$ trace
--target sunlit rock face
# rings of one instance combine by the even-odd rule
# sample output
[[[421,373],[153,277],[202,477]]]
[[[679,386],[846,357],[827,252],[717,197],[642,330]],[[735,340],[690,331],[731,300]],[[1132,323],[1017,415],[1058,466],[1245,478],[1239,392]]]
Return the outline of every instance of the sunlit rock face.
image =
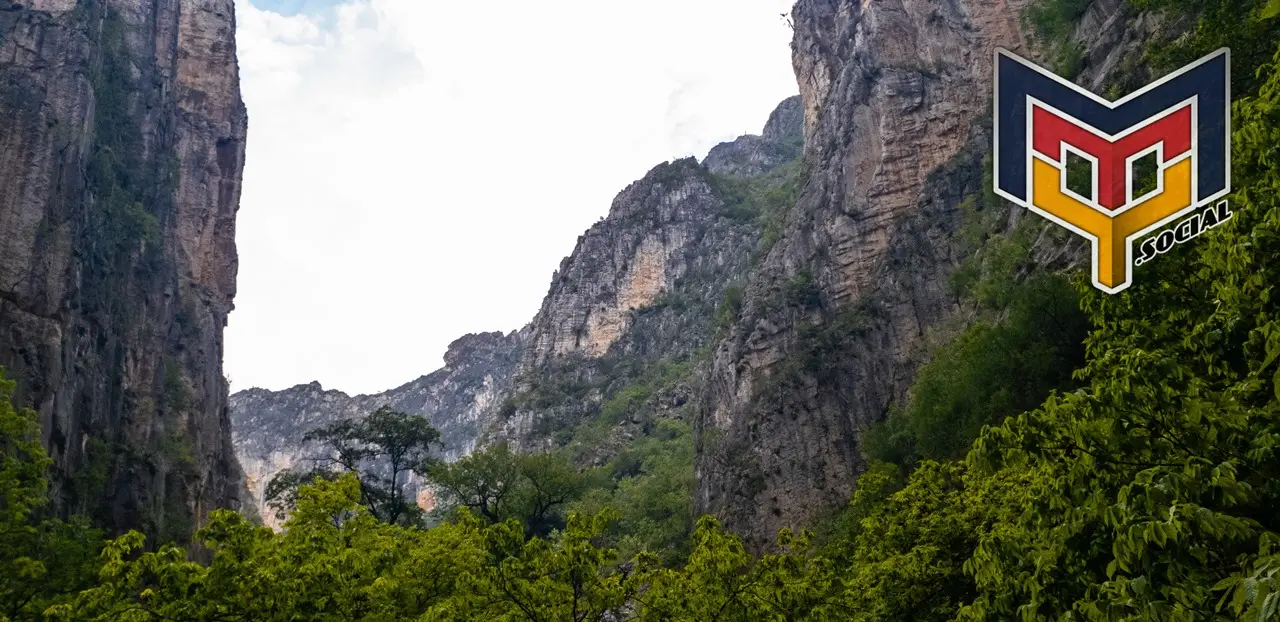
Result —
[[[222,366],[223,331],[235,292],[237,258],[234,238],[247,124],[239,87],[232,0],[27,0],[0,11],[0,111],[0,353],[0,364],[19,382],[18,401],[39,411],[45,443],[56,464],[52,493],[62,513],[86,513],[115,530],[138,528],[151,534],[183,540],[214,508],[237,507],[241,478],[232,447]]]
[[[451,345],[445,368],[396,389],[372,396],[349,396],[313,383],[275,392],[256,389],[237,392],[231,399],[236,452],[247,473],[248,494],[269,524],[275,520],[262,504],[265,486],[283,469],[303,465],[321,449],[302,442],[305,432],[342,419],[364,416],[386,403],[401,411],[424,414],[444,433],[444,458],[452,460],[468,453],[479,444],[504,442],[523,452],[559,448],[572,428],[599,412],[603,395],[621,388],[656,363],[690,359],[712,341],[716,311],[730,286],[743,283],[761,245],[762,229],[756,216],[731,213],[722,185],[725,179],[766,179],[761,188],[784,181],[783,166],[795,163],[802,150],[800,99],[786,99],[770,117],[760,135],[748,135],[716,147],[702,164],[691,158],[661,164],[617,195],[607,216],[584,233],[556,271],[538,314],[519,332],[467,336]],[[656,398],[656,409],[668,414],[690,408],[695,387],[688,382]],[[620,425],[590,460],[606,460],[612,443],[623,443],[652,422],[636,416]],[[423,508],[436,506],[435,492],[415,477],[407,486]]]

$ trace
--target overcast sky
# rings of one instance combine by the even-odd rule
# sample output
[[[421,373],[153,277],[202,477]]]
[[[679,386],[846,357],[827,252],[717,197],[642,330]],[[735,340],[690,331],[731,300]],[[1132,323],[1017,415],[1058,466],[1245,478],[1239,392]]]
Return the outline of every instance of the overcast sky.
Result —
[[[450,0],[236,0],[242,89],[249,113],[248,151],[237,237],[240,259],[238,293],[227,331],[225,368],[235,391],[255,386],[278,389],[313,381],[351,393],[376,393],[440,368],[447,344],[464,333],[518,329],[537,312],[553,272],[584,230],[606,214],[614,194],[660,162],[689,155],[703,157],[714,144],[760,130],[775,104],[798,91],[790,65],[789,30],[782,16],[792,0]]]

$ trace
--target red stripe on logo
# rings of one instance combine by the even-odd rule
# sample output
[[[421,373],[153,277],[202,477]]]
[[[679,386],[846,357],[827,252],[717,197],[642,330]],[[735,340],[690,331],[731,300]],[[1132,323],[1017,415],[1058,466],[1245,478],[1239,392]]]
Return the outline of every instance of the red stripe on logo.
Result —
[[[1099,189],[1098,203],[1108,210],[1117,210],[1126,204],[1126,181],[1128,174],[1126,158],[1163,141],[1163,158],[1167,161],[1189,151],[1191,146],[1191,108],[1189,104],[1115,142],[1110,142],[1095,135],[1085,128],[1033,104],[1032,129],[1034,150],[1055,161],[1059,161],[1061,143],[1065,143],[1098,159]]]

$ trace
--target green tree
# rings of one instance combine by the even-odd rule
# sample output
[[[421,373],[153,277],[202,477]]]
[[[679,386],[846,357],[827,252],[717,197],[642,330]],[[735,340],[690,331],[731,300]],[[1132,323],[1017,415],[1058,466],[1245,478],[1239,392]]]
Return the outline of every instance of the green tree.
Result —
[[[34,618],[45,608],[65,598],[67,594],[90,584],[96,572],[97,553],[101,545],[100,533],[81,518],[63,521],[48,517],[47,474],[52,463],[41,444],[40,431],[35,412],[29,409],[15,409],[11,400],[15,386],[0,370],[0,619]]]
[[[492,523],[502,523],[512,518],[524,526],[530,536],[543,536],[564,525],[563,512],[566,506],[581,495],[586,485],[586,477],[567,458],[554,453],[521,455],[512,452],[506,444],[497,444],[477,451],[453,463],[439,463],[430,468],[428,473],[432,483],[440,491],[443,511],[465,507]]]
[[[704,516],[699,520],[693,535],[694,544],[686,565],[679,569],[654,569],[646,577],[649,588],[636,599],[639,606],[636,618],[642,620],[721,621],[788,620],[845,620],[852,613],[842,601],[837,567],[827,558],[818,554],[810,531],[795,535],[789,529],[779,532],[778,551],[755,558],[745,551],[741,539],[725,531],[714,517]]]
[[[309,470],[288,470],[279,474],[268,485],[264,496],[279,513],[286,512],[296,500],[298,485],[319,479],[332,480],[340,473],[353,473],[360,484],[361,502],[378,519],[388,523],[417,522],[421,513],[413,499],[407,498],[404,492],[405,480],[410,472],[425,474],[433,462],[431,455],[432,447],[439,444],[440,434],[425,417],[395,411],[388,406],[383,406],[367,416],[359,419],[341,421],[307,432],[305,441],[320,443],[327,453],[314,459],[315,467]]]
[[[981,540],[999,522],[1018,515],[1025,502],[1023,486],[1031,478],[1028,472],[1008,472],[994,478],[972,473],[961,463],[925,461],[912,473],[905,487],[885,495],[895,481],[882,470],[870,481],[861,481],[850,510],[861,517],[855,530],[847,540],[832,542],[829,553],[847,570],[841,580],[845,606],[856,613],[854,620],[950,620],[977,595],[977,587],[963,567]]]
[[[586,479],[581,471],[566,458],[558,454],[545,453],[519,456],[518,460],[519,470],[523,479],[517,497],[518,514],[530,535],[541,537],[565,525],[562,513],[565,507],[581,495],[585,487]]]
[[[431,482],[439,490],[442,509],[466,507],[491,523],[500,523],[517,515],[515,509],[521,475],[516,455],[511,452],[506,444],[497,444],[472,453],[455,462],[433,465],[428,472]]]
[[[647,562],[615,570],[616,551],[594,545],[617,515],[607,512],[595,516],[571,515],[562,535],[549,541],[539,538],[527,539],[520,524],[514,520],[490,526],[484,535],[490,558],[481,568],[460,578],[459,596],[432,619],[560,621],[565,620],[580,622],[624,619],[645,581]]]
[[[611,545],[616,546],[625,558],[646,551],[653,552],[665,565],[676,566],[684,563],[690,551],[690,538],[694,525],[693,500],[694,484],[692,431],[688,423],[672,419],[659,419],[652,433],[639,439],[625,449],[604,469],[605,481],[600,482],[569,507],[571,511],[594,515],[607,508],[615,508],[622,518],[608,535]]]
[[[985,432],[968,457],[972,465],[986,469],[1033,471],[1043,474],[1027,485],[1036,502],[1024,513],[986,535],[967,564],[982,592],[966,613],[974,617],[1059,617],[1067,615],[1134,620],[1213,619],[1245,615],[1255,619],[1273,618],[1277,601],[1271,577],[1280,530],[1280,387],[1280,312],[1274,287],[1280,277],[1280,52],[1261,72],[1259,95],[1235,103],[1233,219],[1196,242],[1145,268],[1131,292],[1117,297],[1088,292],[1083,300],[1096,328],[1088,341],[1089,360],[1080,375],[1086,386]]]

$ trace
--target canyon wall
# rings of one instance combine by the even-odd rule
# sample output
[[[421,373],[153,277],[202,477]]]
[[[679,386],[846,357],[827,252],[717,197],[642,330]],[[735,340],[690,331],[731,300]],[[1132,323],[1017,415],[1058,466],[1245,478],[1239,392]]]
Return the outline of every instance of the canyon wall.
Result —
[[[248,118],[239,91],[232,0],[29,0],[0,7],[0,207],[0,364],[18,383],[17,401],[38,411],[46,445],[57,466],[52,489],[60,511],[87,513],[116,530],[134,528],[181,540],[215,507],[237,507],[242,478],[232,450],[226,384],[222,371],[223,329],[233,305],[237,267],[234,235]]]
[[[781,527],[802,527],[847,502],[866,463],[860,440],[868,425],[884,418],[894,405],[904,403],[915,373],[932,348],[965,327],[968,312],[950,277],[968,253],[958,234],[965,217],[961,203],[987,194],[991,130],[992,57],[997,46],[1051,64],[1023,19],[1028,0],[884,0],[800,0],[794,7],[793,61],[803,101],[805,146],[803,186],[780,241],[752,273],[739,320],[716,346],[700,410],[697,511],[716,514],[757,549],[770,546]],[[1100,0],[1088,6],[1069,45],[1080,47],[1070,76],[1101,93],[1118,66],[1140,55],[1147,25],[1119,0]],[[1041,231],[1031,251],[1031,267],[1063,269],[1088,261],[1081,242],[1033,215],[1028,225]],[[1009,230],[1025,215],[1021,208],[1004,205],[1009,217],[998,228]]]
[[[617,195],[606,217],[583,234],[553,276],[542,306],[499,367],[482,360],[476,369],[491,369],[498,392],[426,412],[439,427],[464,418],[476,444],[505,442],[522,451],[565,451],[583,466],[604,465],[672,420],[694,428],[695,512],[716,514],[756,550],[770,547],[780,527],[806,527],[847,503],[867,462],[862,439],[868,427],[905,402],[919,366],[976,318],[974,303],[955,283],[957,268],[990,250],[964,238],[977,217],[989,237],[1029,230],[1032,237],[1015,280],[1036,270],[1073,270],[1088,263],[1083,241],[989,195],[991,62],[997,46],[1049,64],[1096,92],[1128,91],[1147,80],[1138,59],[1157,25],[1119,0],[1095,0],[1082,12],[1070,41],[1046,42],[1033,37],[1024,15],[1031,0],[800,0],[793,9],[793,59],[801,96],[783,101],[760,133],[714,147],[702,162],[689,158],[661,164]],[[238,430],[258,426],[255,413],[296,413],[303,423],[368,413],[375,405],[303,385],[283,393],[249,392],[236,400]],[[256,465],[269,453],[240,445],[242,461]],[[305,394],[305,408],[275,406]]]

